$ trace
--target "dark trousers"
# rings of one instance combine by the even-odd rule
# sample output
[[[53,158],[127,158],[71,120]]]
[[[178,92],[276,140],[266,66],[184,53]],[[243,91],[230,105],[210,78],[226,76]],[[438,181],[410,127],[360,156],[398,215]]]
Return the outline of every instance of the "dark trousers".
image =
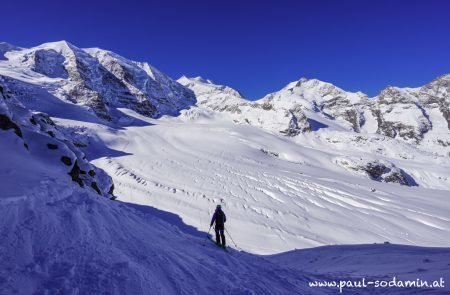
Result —
[[[224,228],[221,228],[215,227],[216,239],[216,243],[221,244],[223,246],[225,246],[226,243],[225,240]]]

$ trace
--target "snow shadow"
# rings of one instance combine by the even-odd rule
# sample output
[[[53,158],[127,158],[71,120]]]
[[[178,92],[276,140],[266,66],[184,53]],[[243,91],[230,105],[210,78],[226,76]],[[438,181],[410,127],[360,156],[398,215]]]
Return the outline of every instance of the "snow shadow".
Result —
[[[311,127],[312,131],[317,131],[324,128],[328,128],[329,126],[327,125],[310,118],[306,119]]]
[[[207,233],[200,231],[196,228],[192,226],[185,224],[181,218],[177,215],[173,213],[165,211],[152,207],[148,205],[139,205],[131,203],[123,202],[119,201],[125,206],[126,206],[140,212],[149,217],[155,217],[160,219],[170,224],[179,228],[181,232],[190,235],[197,237],[203,238],[207,238]]]

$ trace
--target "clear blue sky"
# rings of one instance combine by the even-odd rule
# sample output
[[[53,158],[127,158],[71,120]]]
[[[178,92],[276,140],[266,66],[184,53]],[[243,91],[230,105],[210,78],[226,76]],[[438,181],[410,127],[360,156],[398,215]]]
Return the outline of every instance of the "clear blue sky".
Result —
[[[250,98],[258,98],[269,92],[278,90],[286,84],[301,77],[316,78],[333,83],[346,90],[365,92],[372,96],[388,85],[416,87],[425,84],[439,75],[450,72],[450,1],[440,0],[415,1],[385,0],[369,1],[331,0],[327,1],[239,0],[216,1],[212,0],[108,1],[85,0],[69,1],[35,1],[5,0],[0,4],[0,40],[24,47],[34,46],[49,41],[66,40],[79,47],[98,47],[111,50],[131,59],[149,62],[173,78],[183,75],[192,76],[200,75],[221,84],[226,84],[237,89]]]

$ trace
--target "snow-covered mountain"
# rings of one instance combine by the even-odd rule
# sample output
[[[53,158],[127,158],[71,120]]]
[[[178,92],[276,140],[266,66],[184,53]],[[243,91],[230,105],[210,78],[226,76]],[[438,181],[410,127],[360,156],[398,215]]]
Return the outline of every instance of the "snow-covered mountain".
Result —
[[[405,278],[438,279],[448,268],[449,250],[381,244],[385,242],[431,247],[448,247],[450,199],[449,121],[449,76],[444,76],[418,89],[387,88],[375,99],[362,94],[347,92],[331,84],[315,80],[301,79],[257,101],[248,101],[237,91],[202,78],[181,78],[176,82],[146,63],[134,62],[102,49],[80,49],[66,42],[54,42],[27,49],[0,43],[0,152],[1,212],[0,234],[5,242],[0,250],[0,293],[109,293],[113,294],[184,293],[330,294],[330,289],[310,289],[307,283],[316,279],[385,278],[390,275]],[[222,204],[227,216],[228,244],[233,248],[227,254],[205,240],[212,212],[217,204]],[[312,248],[264,257],[247,253],[272,254],[299,248]],[[312,247],[328,245],[362,243],[377,245]]]
[[[120,107],[126,107],[150,117],[158,117],[165,114],[175,115],[181,110],[195,103],[195,97],[191,91],[183,87],[147,63],[143,63],[131,61],[111,52],[95,48],[87,49],[81,49],[65,41],[46,43],[39,46],[27,49],[15,47],[11,45],[2,45],[2,54],[4,60],[1,65],[3,75],[11,90],[25,101],[32,103],[31,93],[47,91],[47,95],[67,103],[85,107],[103,119],[117,121],[120,117],[120,113],[115,110]]]
[[[236,91],[227,86],[215,85],[210,81],[194,78],[181,77],[178,82],[193,90],[198,97],[199,105],[217,111],[229,113],[236,122],[259,126],[271,131],[284,133],[292,136],[328,127],[338,130],[352,131],[363,134],[379,134],[417,144],[430,151],[443,154],[448,153],[447,147],[450,140],[450,122],[449,118],[450,102],[450,75],[444,75],[422,87],[413,89],[405,88],[389,87],[385,89],[376,97],[370,99],[364,94],[360,92],[355,93],[347,92],[331,84],[314,79],[309,80],[304,78],[290,83],[279,91],[272,93],[257,101],[250,102],[244,98]]]
[[[449,154],[450,129],[448,123],[448,112],[450,100],[449,75],[445,75],[424,86],[418,89],[389,87],[382,91],[379,96],[370,99],[364,94],[360,92],[355,93],[347,92],[331,84],[314,79],[309,80],[304,78],[289,84],[279,91],[268,95],[256,101],[249,101],[230,87],[213,84],[210,80],[182,77],[177,81],[191,89],[197,95],[198,107],[221,114],[236,123],[257,126],[273,133],[280,133],[294,138],[296,142],[303,145],[307,143],[320,149],[327,148],[366,151],[373,155],[387,157],[382,162],[371,156],[366,156],[337,158],[335,163],[349,170],[364,175],[374,180],[398,183],[411,186],[417,185],[416,179],[394,164],[390,159],[413,159],[422,153],[448,160]],[[196,118],[196,112],[184,112],[185,116]]]

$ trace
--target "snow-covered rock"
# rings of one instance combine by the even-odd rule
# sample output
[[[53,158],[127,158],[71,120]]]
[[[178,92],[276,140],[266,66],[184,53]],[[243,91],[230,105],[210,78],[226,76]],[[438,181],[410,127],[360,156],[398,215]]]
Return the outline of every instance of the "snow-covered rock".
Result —
[[[112,180],[104,171],[96,167],[89,162],[82,151],[78,149],[70,139],[66,137],[59,127],[57,127],[50,117],[43,113],[32,113],[16,100],[14,96],[5,86],[2,79],[0,77],[0,128],[2,143],[2,152],[5,153],[9,150],[16,148],[24,150],[21,153],[26,153],[37,160],[48,169],[59,171],[69,179],[69,178],[81,187],[95,191],[99,195],[112,198],[114,188]],[[14,132],[17,137],[6,136],[5,131],[8,135]],[[26,163],[18,162],[15,165],[23,165]]]
[[[287,108],[274,108],[274,106],[270,101],[262,100],[253,102],[245,99],[239,92],[227,86],[214,84],[211,80],[207,80],[200,77],[190,78],[184,76],[177,80],[181,84],[187,87],[193,91],[197,97],[197,106],[229,116],[235,123],[250,125],[259,127],[273,132],[282,133],[291,136],[295,136],[301,133],[310,132],[311,128],[301,106],[296,104],[292,105]]]
[[[226,114],[236,123],[257,126],[269,131],[293,136],[323,129],[328,129],[343,132],[343,136],[352,136],[357,132],[369,140],[377,134],[400,140],[411,144],[429,152],[435,152],[447,156],[448,152],[445,148],[450,146],[449,118],[450,114],[449,94],[450,74],[438,78],[432,82],[420,88],[409,88],[387,87],[377,97],[371,98],[360,92],[347,92],[331,84],[314,79],[302,78],[287,85],[279,91],[269,94],[257,101],[248,101],[237,91],[227,86],[217,85],[210,81],[200,77],[194,78],[181,77],[178,82],[191,89],[197,95],[199,107]],[[322,132],[317,132],[320,137]]]
[[[358,173],[367,175],[370,179],[382,182],[391,183],[398,183],[402,185],[412,186],[416,186],[417,184],[412,177],[403,170],[395,166],[395,164],[389,162],[384,160],[375,160],[351,157],[340,157],[336,159],[336,163],[347,169]]]

